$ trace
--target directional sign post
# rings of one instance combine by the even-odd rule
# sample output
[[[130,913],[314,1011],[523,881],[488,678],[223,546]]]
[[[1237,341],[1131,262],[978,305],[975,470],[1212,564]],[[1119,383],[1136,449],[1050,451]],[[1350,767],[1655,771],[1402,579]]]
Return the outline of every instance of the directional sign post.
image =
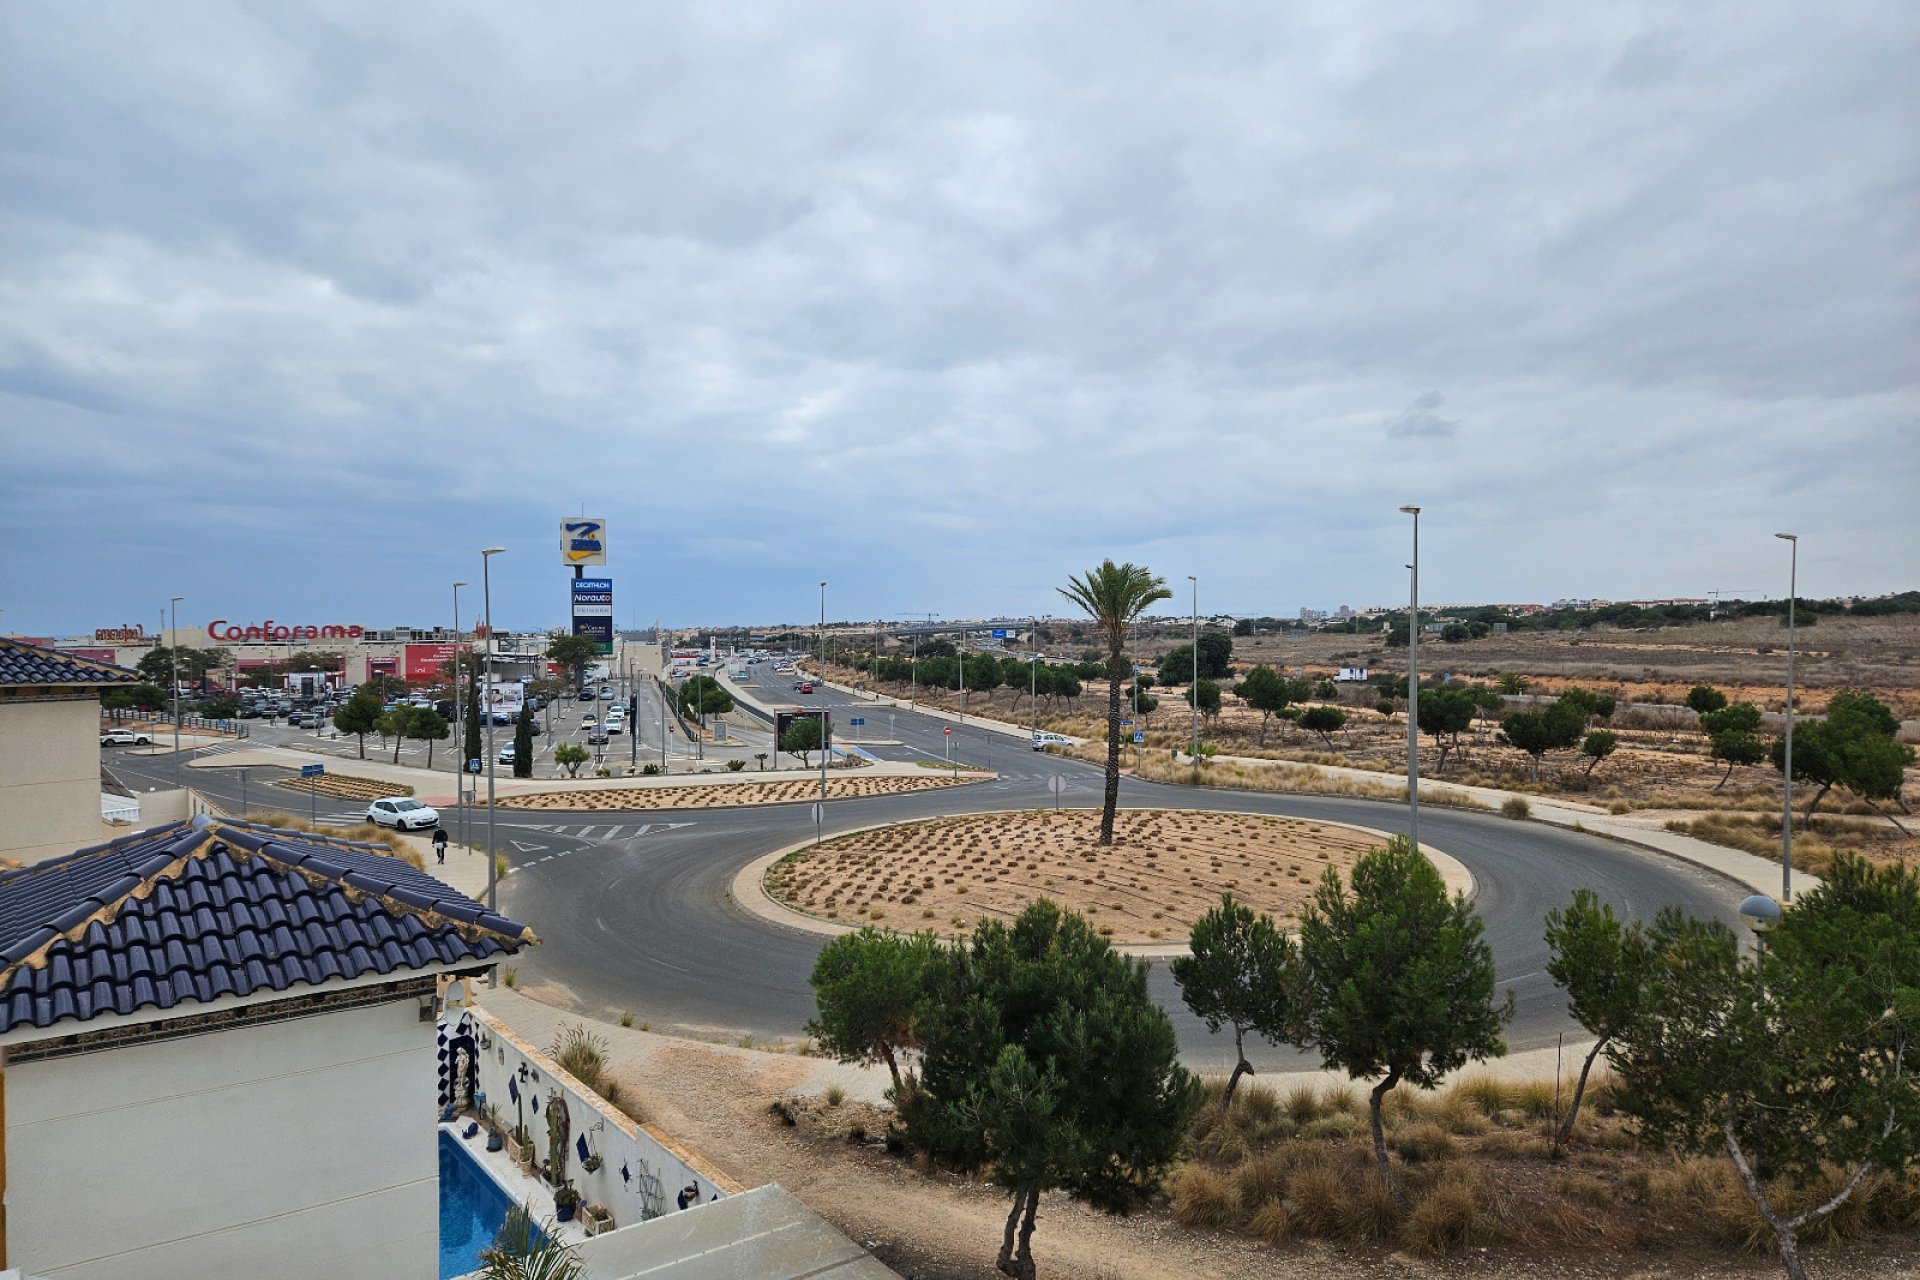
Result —
[[[991,632],[992,639],[1003,640],[1008,637],[1008,632],[1004,629],[992,629]]]
[[[1048,787],[1055,798],[1055,811],[1059,812],[1059,798],[1066,786],[1065,778],[1061,775],[1056,774],[1049,778]]]
[[[811,805],[811,813],[816,829],[816,846],[821,842],[821,832],[824,816],[824,807],[822,803],[817,802]]]
[[[1145,735],[1143,731],[1135,731],[1132,736],[1132,742],[1136,745],[1144,744],[1145,739]]]
[[[302,765],[300,772],[302,777],[309,781],[310,799],[310,825],[317,825],[317,778],[324,775],[325,771],[324,765],[320,764]]]

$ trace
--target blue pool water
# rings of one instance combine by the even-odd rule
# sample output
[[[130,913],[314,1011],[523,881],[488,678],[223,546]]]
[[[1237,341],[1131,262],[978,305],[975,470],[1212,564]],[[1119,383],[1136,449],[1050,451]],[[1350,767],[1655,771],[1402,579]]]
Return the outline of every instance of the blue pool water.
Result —
[[[443,1129],[438,1132],[439,1198],[439,1276],[444,1280],[464,1275],[480,1268],[480,1251],[491,1244],[511,1205],[508,1196],[477,1164],[458,1139]]]

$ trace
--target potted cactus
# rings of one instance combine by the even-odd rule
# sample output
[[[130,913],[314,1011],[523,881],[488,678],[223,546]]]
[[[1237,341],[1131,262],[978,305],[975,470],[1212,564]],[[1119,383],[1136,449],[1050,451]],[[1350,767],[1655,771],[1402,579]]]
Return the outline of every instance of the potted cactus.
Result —
[[[503,1147],[504,1143],[500,1128],[497,1106],[490,1102],[483,1102],[480,1109],[481,1119],[487,1131],[487,1141],[486,1148],[489,1152],[500,1151]]]
[[[582,1193],[572,1185],[571,1180],[563,1183],[554,1191],[554,1200],[557,1220],[563,1222],[572,1220],[582,1200]]]

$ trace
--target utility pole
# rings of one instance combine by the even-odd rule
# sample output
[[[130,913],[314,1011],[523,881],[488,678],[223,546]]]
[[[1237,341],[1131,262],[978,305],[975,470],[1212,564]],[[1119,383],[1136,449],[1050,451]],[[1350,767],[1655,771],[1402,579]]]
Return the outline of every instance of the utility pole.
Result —
[[[1418,699],[1419,677],[1417,653],[1419,626],[1418,601],[1418,519],[1421,507],[1413,505],[1403,505],[1399,511],[1413,516],[1413,562],[1409,565],[1410,577],[1408,712],[1408,761],[1409,837],[1415,851],[1419,851],[1418,818]]]
[[[1793,674],[1795,650],[1795,608],[1797,593],[1797,534],[1777,532],[1776,537],[1790,543],[1789,638],[1786,685],[1786,724],[1783,753],[1783,826],[1782,830],[1783,904],[1791,904],[1791,871],[1793,735]]]

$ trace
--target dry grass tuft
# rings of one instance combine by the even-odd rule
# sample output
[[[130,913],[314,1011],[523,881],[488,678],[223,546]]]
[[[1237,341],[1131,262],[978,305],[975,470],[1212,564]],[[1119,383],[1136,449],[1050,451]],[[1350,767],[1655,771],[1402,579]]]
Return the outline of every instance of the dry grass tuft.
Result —
[[[1509,1234],[1492,1205],[1487,1181],[1479,1170],[1470,1165],[1456,1164],[1443,1169],[1413,1205],[1400,1229],[1400,1243],[1412,1254],[1430,1257],[1442,1256],[1472,1246],[1497,1242]]]
[[[1173,1217],[1184,1226],[1226,1228],[1239,1220],[1241,1202],[1240,1193],[1235,1181],[1201,1164],[1187,1163],[1177,1167],[1169,1178],[1167,1186]]]

